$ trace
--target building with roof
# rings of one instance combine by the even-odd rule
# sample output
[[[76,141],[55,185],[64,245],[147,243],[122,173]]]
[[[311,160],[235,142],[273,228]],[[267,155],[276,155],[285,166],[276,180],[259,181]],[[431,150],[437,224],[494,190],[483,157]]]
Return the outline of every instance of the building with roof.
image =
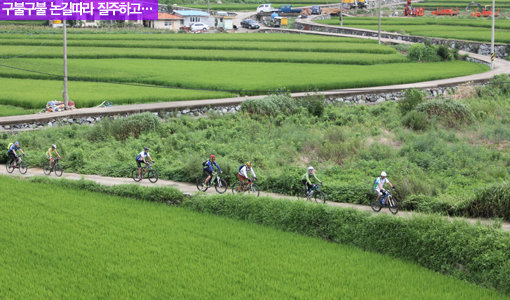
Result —
[[[169,30],[178,31],[180,27],[184,26],[184,18],[181,17],[174,14],[172,14],[165,12],[159,12],[158,15],[158,20],[155,20],[147,21],[148,23],[146,26],[157,29],[165,29]]]
[[[211,27],[214,26],[214,18],[211,18],[210,14],[206,12],[195,10],[174,10],[173,13],[178,16],[183,18],[184,20],[184,26],[188,27],[189,26],[193,23],[203,23]]]

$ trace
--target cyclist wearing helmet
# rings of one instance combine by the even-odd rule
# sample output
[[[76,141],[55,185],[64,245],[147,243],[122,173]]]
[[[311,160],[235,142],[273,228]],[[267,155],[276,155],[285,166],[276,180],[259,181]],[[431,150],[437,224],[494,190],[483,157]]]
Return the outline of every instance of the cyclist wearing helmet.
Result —
[[[311,190],[313,187],[313,185],[310,179],[311,176],[314,176],[313,177],[319,184],[322,183],[317,177],[315,174],[316,173],[315,169],[311,166],[309,166],[308,169],[307,173],[304,174],[302,178],[302,184],[305,185],[307,196],[311,191]]]
[[[378,202],[383,194],[387,193],[386,192],[384,189],[384,184],[387,183],[389,184],[391,188],[395,188],[394,187],[389,181],[387,178],[387,175],[385,171],[381,171],[381,176],[377,178],[376,179],[374,182],[374,189],[378,195],[376,201]]]
[[[51,169],[54,162],[53,156],[52,155],[52,151],[57,155],[60,160],[61,158],[61,157],[57,151],[56,148],[57,148],[55,144],[52,144],[50,148],[48,149],[47,154],[47,155],[49,159],[49,166]]]
[[[205,186],[214,174],[215,174],[213,166],[215,166],[221,174],[222,172],[222,171],[218,164],[215,161],[216,156],[215,155],[211,155],[209,159],[209,160],[204,161],[202,165],[203,165],[203,169],[204,173],[208,175],[208,176],[204,182],[203,185]]]
[[[144,150],[141,152],[136,156],[136,160],[138,167],[138,176],[141,177],[141,165],[142,163],[147,164],[146,157],[148,157],[152,163],[153,161],[149,153],[149,149],[148,147],[144,147]]]
[[[14,162],[17,162],[18,159],[17,159],[19,155],[17,151],[19,151],[24,155],[25,155],[24,151],[21,148],[18,141],[15,142],[9,145],[8,150],[8,155],[10,159],[9,165],[10,164]],[[15,167],[15,164],[14,165]]]
[[[239,167],[239,171],[237,175],[239,180],[243,183],[245,179],[250,180],[250,179],[248,176],[248,172],[251,172],[253,176],[254,180],[255,179],[257,178],[255,173],[252,167],[252,163],[248,161],[246,164],[242,165]]]

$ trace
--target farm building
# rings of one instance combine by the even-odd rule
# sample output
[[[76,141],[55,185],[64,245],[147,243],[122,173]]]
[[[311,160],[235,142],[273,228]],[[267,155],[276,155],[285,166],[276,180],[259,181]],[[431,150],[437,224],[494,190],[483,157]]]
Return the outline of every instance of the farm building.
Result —
[[[228,16],[220,15],[215,15],[214,18],[214,27],[220,30],[232,30],[233,28],[233,17],[226,15]]]
[[[158,15],[158,20],[156,20],[148,21],[148,27],[152,28],[161,29],[166,29],[176,31],[178,31],[181,26],[183,26],[184,22],[184,18],[181,17],[174,14],[172,14],[164,12],[159,12]]]
[[[177,16],[181,17],[185,20],[184,21],[183,25],[187,27],[191,25],[193,23],[204,23],[205,25],[212,26],[214,25],[214,19],[212,19],[209,13],[201,11],[193,10],[174,10],[174,14]]]

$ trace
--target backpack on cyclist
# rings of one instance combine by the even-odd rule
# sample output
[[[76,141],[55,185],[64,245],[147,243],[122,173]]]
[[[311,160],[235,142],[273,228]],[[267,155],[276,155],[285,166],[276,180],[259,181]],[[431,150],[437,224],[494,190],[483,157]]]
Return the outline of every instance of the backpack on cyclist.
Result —
[[[378,181],[379,177],[378,177],[374,180],[373,185],[373,189],[377,189],[378,188],[378,184],[379,182]]]
[[[242,168],[246,166],[247,165],[241,165],[238,169],[239,174],[240,173]]]
[[[12,143],[8,144],[7,150],[10,150],[11,146],[15,143],[10,142]]]
[[[207,168],[208,164],[208,160],[205,160],[202,164],[203,168]]]

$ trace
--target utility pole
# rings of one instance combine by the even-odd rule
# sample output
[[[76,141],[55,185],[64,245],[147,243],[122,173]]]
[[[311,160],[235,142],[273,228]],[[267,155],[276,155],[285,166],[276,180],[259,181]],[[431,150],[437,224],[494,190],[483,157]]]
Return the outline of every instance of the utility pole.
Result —
[[[343,2],[340,2],[340,27],[343,27]]]
[[[378,0],[378,44],[381,44],[381,0]]]
[[[63,48],[64,68],[64,87],[63,96],[65,108],[67,111],[68,107],[68,83],[67,62],[67,45],[66,24],[66,20],[63,20]]]
[[[492,0],[492,17],[491,36],[491,66],[490,64],[491,70],[494,69],[495,50],[495,45],[494,47],[495,39],[495,0]]]
[[[207,0],[207,13],[210,13],[210,0]]]

